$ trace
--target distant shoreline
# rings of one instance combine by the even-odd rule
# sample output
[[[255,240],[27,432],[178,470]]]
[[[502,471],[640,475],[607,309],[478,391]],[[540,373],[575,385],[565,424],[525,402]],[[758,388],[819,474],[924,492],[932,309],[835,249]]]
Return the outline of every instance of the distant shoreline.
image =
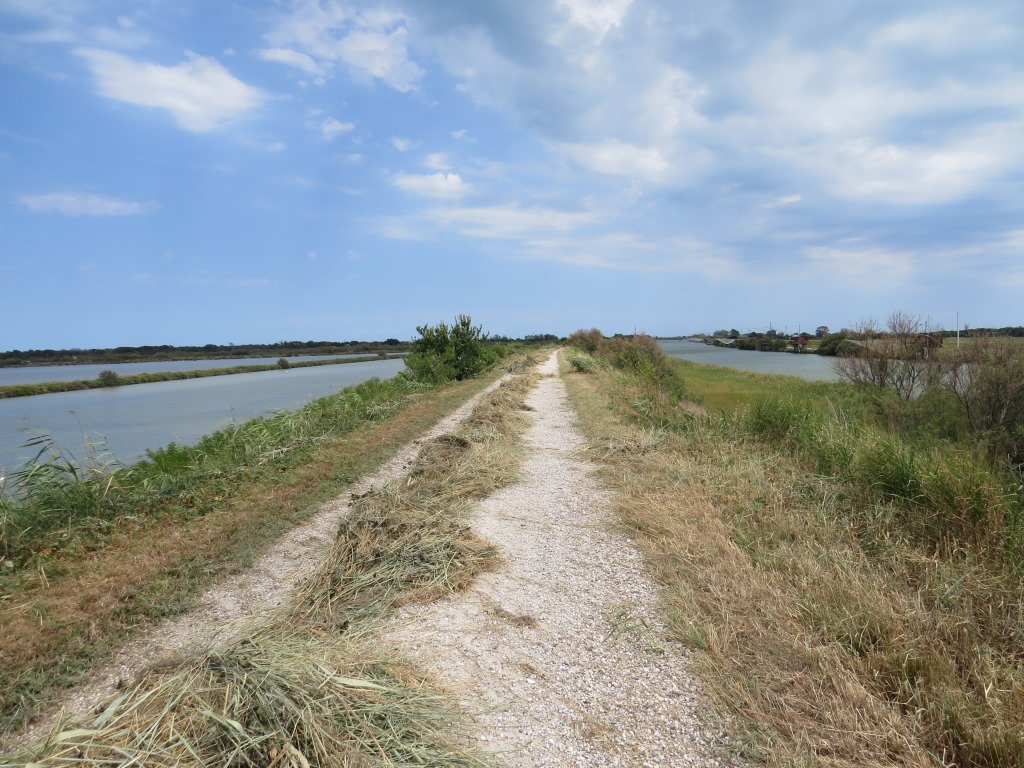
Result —
[[[72,391],[76,391],[168,381],[194,379],[214,376],[231,375],[318,366],[368,362],[384,359],[402,358],[403,354],[368,355],[352,358],[337,358],[280,364],[246,365],[221,368],[158,372],[122,376],[111,372],[109,376],[104,376],[102,371],[99,378],[85,380],[46,382],[0,386],[0,399],[41,395]]]

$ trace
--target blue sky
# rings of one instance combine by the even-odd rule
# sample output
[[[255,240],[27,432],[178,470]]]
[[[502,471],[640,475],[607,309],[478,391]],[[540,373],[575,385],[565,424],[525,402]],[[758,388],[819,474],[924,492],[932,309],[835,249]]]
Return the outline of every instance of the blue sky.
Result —
[[[569,333],[579,328],[671,335],[698,331],[839,328],[905,311],[947,327],[1024,325],[1024,4],[1013,2],[830,0],[474,0],[215,2],[192,0],[0,0],[0,278],[3,298],[0,349],[413,338],[416,326],[467,314],[496,334]]]

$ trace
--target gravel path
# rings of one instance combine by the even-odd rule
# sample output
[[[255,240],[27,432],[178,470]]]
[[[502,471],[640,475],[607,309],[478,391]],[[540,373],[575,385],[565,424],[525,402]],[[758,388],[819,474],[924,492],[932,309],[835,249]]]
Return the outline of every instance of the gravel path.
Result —
[[[470,591],[431,605],[408,607],[393,620],[386,634],[397,650],[421,664],[460,698],[478,723],[480,744],[510,766],[721,766],[733,764],[723,756],[721,735],[709,732],[702,723],[698,688],[687,672],[690,663],[685,648],[666,639],[658,618],[656,587],[644,576],[644,561],[627,539],[613,532],[608,497],[591,476],[594,467],[577,456],[585,441],[576,428],[554,354],[539,370],[544,376],[528,400],[535,422],[524,437],[528,450],[520,481],[480,503],[471,522],[480,535],[499,547],[502,562],[496,570],[482,575]]]

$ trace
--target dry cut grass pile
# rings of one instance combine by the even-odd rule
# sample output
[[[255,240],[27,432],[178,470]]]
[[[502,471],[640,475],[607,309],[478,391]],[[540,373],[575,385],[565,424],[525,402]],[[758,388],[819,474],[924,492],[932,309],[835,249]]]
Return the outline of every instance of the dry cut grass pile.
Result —
[[[674,635],[698,650],[703,681],[720,706],[732,715],[736,739],[747,759],[769,766],[974,766],[995,768],[1024,765],[1024,677],[1019,673],[1021,585],[967,550],[931,552],[899,534],[896,509],[834,481],[812,476],[779,444],[750,439],[723,417],[665,419],[663,426],[642,426],[638,406],[648,385],[615,371],[599,370],[566,374],[571,396],[607,484],[616,491],[619,516],[644,552],[654,575],[665,587],[667,620]]]
[[[45,741],[20,754],[0,758],[0,765],[128,765],[349,766],[474,766],[486,764],[467,743],[453,703],[431,687],[422,674],[399,659],[382,657],[371,640],[375,619],[395,605],[414,600],[428,600],[465,586],[497,553],[472,533],[464,522],[469,503],[514,480],[519,459],[518,436],[525,424],[523,399],[534,383],[531,375],[519,375],[485,396],[461,430],[424,443],[407,476],[355,498],[328,557],[275,619],[221,647],[185,659],[172,667],[150,670],[91,721],[59,725]]]

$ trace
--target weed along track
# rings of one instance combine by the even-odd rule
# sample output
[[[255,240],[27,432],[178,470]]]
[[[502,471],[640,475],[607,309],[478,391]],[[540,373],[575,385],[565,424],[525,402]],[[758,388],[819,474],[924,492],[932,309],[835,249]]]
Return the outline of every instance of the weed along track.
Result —
[[[356,766],[385,765],[480,766],[725,766],[718,738],[699,716],[700,698],[684,647],[668,639],[658,618],[656,591],[630,541],[613,532],[609,500],[578,456],[585,443],[576,430],[554,354],[533,374],[511,375],[458,410],[345,497],[326,505],[319,515],[295,529],[249,570],[223,581],[204,596],[199,610],[151,628],[65,701],[66,719],[36,727],[17,754],[0,758],[0,766],[29,764]]]

